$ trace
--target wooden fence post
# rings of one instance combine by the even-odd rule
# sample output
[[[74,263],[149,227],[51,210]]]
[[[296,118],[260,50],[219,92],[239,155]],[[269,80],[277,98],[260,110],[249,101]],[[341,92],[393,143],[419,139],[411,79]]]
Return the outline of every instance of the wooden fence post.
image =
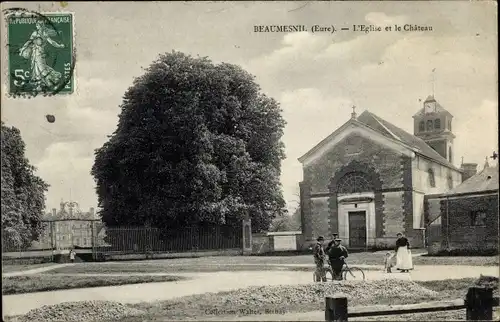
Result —
[[[466,309],[466,319],[469,321],[478,321],[483,320],[491,321],[493,318],[493,293],[491,288],[471,287],[468,291],[465,301]]]
[[[326,297],[325,302],[325,321],[330,322],[334,321],[337,322],[341,322],[348,321],[348,301],[345,295],[340,294],[330,297]]]

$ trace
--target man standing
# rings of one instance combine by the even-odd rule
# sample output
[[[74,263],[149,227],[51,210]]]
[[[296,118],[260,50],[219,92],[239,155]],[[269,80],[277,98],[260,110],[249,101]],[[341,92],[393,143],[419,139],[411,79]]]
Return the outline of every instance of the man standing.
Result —
[[[317,242],[313,250],[315,265],[316,263],[315,280],[317,282],[326,282],[326,276],[324,266],[324,262],[326,254],[325,253],[323,246],[324,238],[322,235],[317,238]]]
[[[345,247],[341,245],[341,238],[334,238],[334,244],[330,248],[328,252],[330,264],[332,268],[334,276],[332,277],[336,280],[342,280],[341,272],[343,267],[345,263],[345,260],[348,256],[348,252]]]
[[[325,251],[327,252],[325,253],[328,253],[330,248],[334,245],[335,241],[338,237],[338,233],[332,233],[333,237],[332,239],[328,244]]]

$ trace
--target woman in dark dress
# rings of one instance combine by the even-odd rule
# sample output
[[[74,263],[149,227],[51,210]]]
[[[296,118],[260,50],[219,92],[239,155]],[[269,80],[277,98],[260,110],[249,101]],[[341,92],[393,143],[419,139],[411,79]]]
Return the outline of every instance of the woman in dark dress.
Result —
[[[409,272],[409,270],[413,269],[412,258],[410,250],[409,251],[410,245],[408,239],[404,237],[402,233],[398,233],[397,236],[398,238],[396,242],[396,249],[395,247],[396,255],[396,268],[402,272]]]

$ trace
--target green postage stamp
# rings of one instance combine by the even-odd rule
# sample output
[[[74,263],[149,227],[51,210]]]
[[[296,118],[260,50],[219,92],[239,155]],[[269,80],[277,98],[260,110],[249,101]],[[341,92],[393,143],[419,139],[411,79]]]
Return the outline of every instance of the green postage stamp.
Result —
[[[39,13],[24,11],[10,12],[6,15],[8,32],[8,73],[9,95],[17,97],[27,97],[41,95],[71,94],[74,90],[75,82],[73,73],[75,64],[74,45],[74,21],[72,13]]]

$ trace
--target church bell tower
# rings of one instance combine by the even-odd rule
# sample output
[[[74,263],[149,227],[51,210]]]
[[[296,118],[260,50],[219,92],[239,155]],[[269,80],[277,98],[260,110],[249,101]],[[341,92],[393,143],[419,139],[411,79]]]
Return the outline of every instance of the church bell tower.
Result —
[[[451,163],[453,163],[453,141],[455,136],[452,132],[452,125],[453,115],[446,110],[437,102],[433,96],[429,96],[423,103],[423,108],[413,116],[414,122],[414,135],[420,138]]]

